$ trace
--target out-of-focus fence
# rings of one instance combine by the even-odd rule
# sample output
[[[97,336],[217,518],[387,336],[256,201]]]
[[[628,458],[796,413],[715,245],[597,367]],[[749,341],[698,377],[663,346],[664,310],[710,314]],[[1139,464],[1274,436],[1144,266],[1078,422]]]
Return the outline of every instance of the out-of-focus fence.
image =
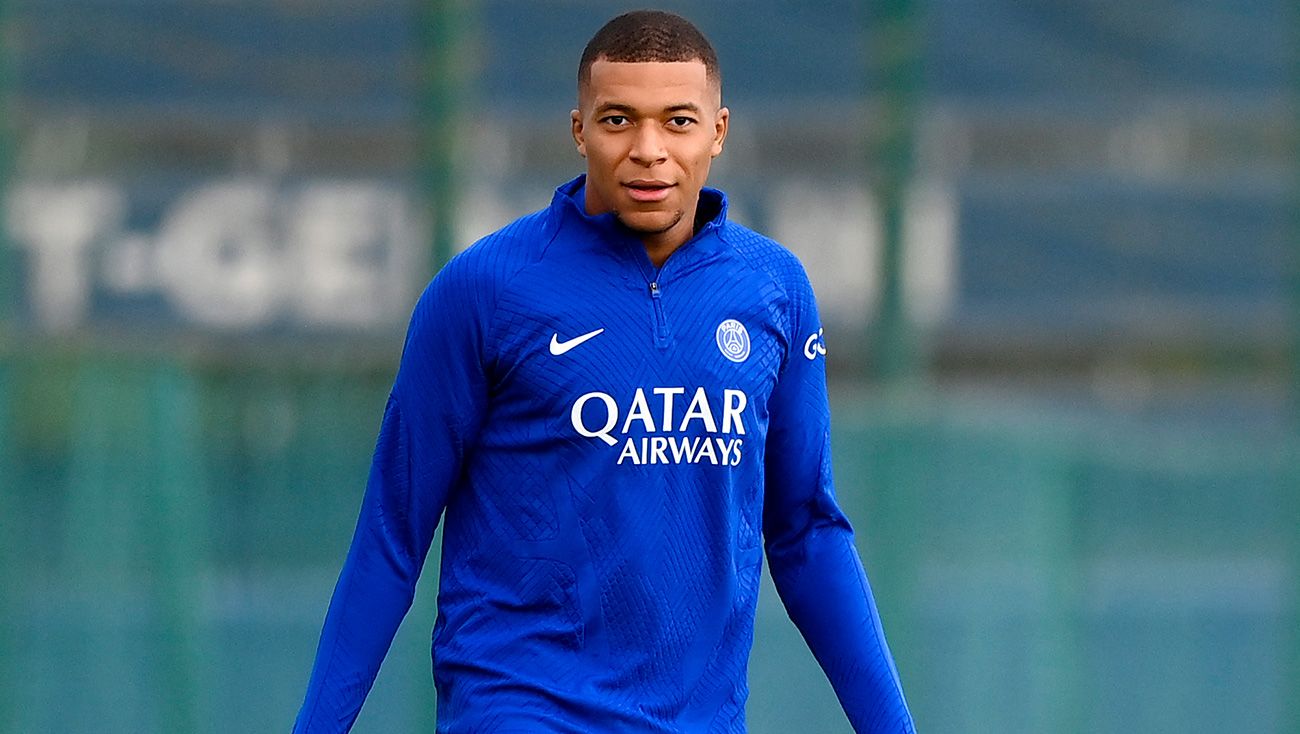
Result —
[[[1189,433],[1173,416],[1147,423],[1119,416],[1078,414],[996,394],[950,395],[928,410],[923,401],[882,409],[868,400],[850,404],[849,441],[859,448],[841,463],[852,486],[859,487],[869,554],[882,564],[884,607],[899,612],[902,654],[923,684],[914,696],[916,705],[936,731],[1162,731],[1293,731],[1296,636],[1295,564],[1300,543],[1294,512],[1300,477],[1300,442],[1285,436],[1263,437],[1255,428],[1223,425]]]
[[[1230,425],[1192,436],[1174,426],[1136,426],[1126,418],[1047,409],[1022,397],[958,392],[890,404],[867,392],[836,391],[839,490],[853,518],[918,720],[934,731],[1154,731],[1228,730],[1285,731],[1295,676],[1295,566],[1300,530],[1294,520],[1298,443]],[[302,692],[325,603],[348,540],[392,363],[335,353],[310,361],[192,355],[161,364],[129,355],[88,367],[74,356],[17,360],[14,481],[6,491],[6,695],[12,731],[259,731],[285,728]],[[764,592],[751,673],[751,730],[848,731],[832,695],[769,588]],[[433,578],[428,578],[360,723],[359,731],[412,731],[428,723],[433,703],[427,654]]]

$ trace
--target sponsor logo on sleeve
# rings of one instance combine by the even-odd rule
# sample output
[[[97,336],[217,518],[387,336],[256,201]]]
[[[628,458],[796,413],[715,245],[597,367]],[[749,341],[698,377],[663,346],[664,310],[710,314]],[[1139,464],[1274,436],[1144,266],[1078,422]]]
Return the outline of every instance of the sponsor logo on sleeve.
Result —
[[[823,337],[824,329],[819,329],[817,332],[809,336],[805,341],[803,351],[806,358],[810,360],[815,360],[818,355],[824,356],[827,353]]]

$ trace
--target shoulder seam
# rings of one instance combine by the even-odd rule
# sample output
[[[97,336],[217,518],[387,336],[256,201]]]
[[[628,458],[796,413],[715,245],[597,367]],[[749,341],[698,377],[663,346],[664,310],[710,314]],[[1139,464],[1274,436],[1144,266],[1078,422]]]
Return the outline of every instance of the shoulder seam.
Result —
[[[720,228],[717,235],[730,245],[732,250],[743,260],[746,266],[765,277],[780,291],[786,302],[786,309],[783,315],[785,323],[783,325],[790,351],[783,355],[778,373],[783,373],[791,358],[798,336],[795,332],[796,326],[794,316],[791,312],[795,306],[795,299],[789,287],[770,270],[757,264],[752,257],[744,248],[737,246],[736,242],[725,235],[727,228]],[[793,258],[797,261],[797,257],[777,241],[760,233],[749,230],[772,246],[784,251],[786,256]],[[741,225],[731,224],[734,228]]]
[[[560,228],[560,223],[556,222],[550,210],[546,209],[536,213],[544,219],[541,225],[544,235],[547,228],[551,229],[550,236],[543,236],[536,259],[531,259],[513,270],[502,282],[499,288],[495,289],[493,296],[490,313],[486,315],[484,329],[485,349],[491,341],[497,311],[504,294],[518,277],[526,270],[544,259],[545,254],[558,235]],[[493,345],[493,357],[498,356]]]
[[[729,244],[731,248],[745,263],[751,269],[763,275],[780,289],[785,296],[789,298],[788,288],[769,270],[758,265],[749,254],[742,248],[737,246],[735,242],[725,234],[726,228],[719,228],[718,236]],[[775,241],[755,231],[755,234],[768,240],[774,244],[780,246]]]

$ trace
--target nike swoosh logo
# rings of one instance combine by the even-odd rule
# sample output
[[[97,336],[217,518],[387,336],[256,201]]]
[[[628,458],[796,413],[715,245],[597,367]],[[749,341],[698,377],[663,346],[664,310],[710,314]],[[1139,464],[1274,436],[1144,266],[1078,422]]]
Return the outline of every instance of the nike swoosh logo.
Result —
[[[603,333],[604,327],[576,337],[560,343],[557,333],[553,333],[550,343],[550,354],[556,356],[562,355],[583,343]]]

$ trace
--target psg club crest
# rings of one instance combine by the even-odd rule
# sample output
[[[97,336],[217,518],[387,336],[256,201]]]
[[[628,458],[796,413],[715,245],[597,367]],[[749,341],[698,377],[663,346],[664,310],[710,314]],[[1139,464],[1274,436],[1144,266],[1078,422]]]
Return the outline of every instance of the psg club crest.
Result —
[[[733,319],[728,319],[719,324],[716,333],[716,342],[721,352],[728,360],[738,363],[743,362],[750,355],[750,338],[743,324]]]

